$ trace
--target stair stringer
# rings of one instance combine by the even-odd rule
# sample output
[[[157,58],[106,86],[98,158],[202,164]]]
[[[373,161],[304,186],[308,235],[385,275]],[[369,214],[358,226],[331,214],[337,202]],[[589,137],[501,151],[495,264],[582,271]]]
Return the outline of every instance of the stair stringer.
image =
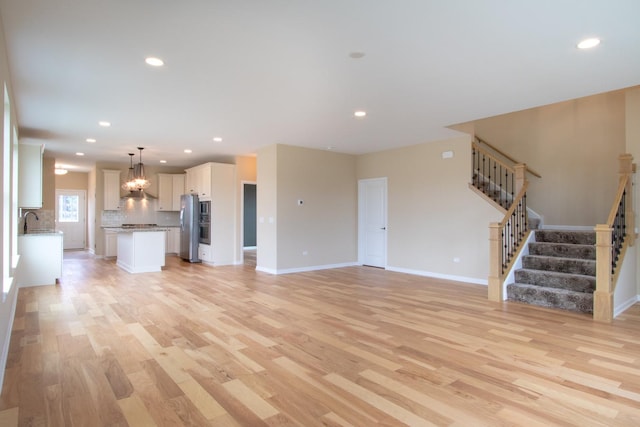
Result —
[[[504,277],[504,281],[502,282],[503,296],[503,300],[507,300],[507,285],[515,282],[515,271],[522,268],[522,258],[527,255],[529,255],[529,243],[536,242],[535,232],[530,232],[528,238],[522,243],[521,250],[517,254],[512,263],[507,273]]]

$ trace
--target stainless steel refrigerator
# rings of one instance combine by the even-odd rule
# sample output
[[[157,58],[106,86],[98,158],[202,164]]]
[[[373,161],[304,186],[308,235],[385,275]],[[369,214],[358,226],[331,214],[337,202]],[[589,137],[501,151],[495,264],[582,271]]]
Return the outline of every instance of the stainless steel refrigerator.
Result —
[[[185,194],[181,196],[180,225],[180,257],[185,260],[191,262],[201,262],[198,256],[199,236],[199,200],[197,195],[193,194]]]

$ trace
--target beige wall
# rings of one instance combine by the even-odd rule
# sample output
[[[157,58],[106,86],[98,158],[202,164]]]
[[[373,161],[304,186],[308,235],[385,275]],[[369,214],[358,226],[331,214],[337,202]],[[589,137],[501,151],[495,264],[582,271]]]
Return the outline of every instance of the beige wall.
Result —
[[[85,172],[69,172],[64,175],[55,175],[55,189],[78,190],[88,190],[88,184],[89,174]]]
[[[283,272],[301,269],[353,263],[357,262],[357,192],[355,156],[318,150],[282,145],[263,148],[258,154],[258,267],[273,272]],[[298,205],[297,200],[303,200],[303,205]]]
[[[640,161],[640,86],[627,90],[625,94],[626,139],[626,151],[633,155],[634,163],[638,164]],[[636,295],[640,295],[640,281],[637,274],[640,269],[640,251],[637,250],[640,241],[636,240],[636,244],[628,250],[627,256],[633,256],[636,261],[634,264],[634,269],[632,277],[635,282]],[[634,195],[635,201],[635,217],[636,231],[640,226],[640,216],[638,211],[640,208],[640,189],[638,185],[634,185],[635,191]],[[637,173],[635,182],[637,183]]]
[[[43,193],[43,203],[42,210],[55,211],[55,159],[45,157],[43,160],[43,185],[42,189]],[[46,150],[46,143],[45,145],[45,152]]]
[[[278,145],[277,191],[278,207],[277,217],[278,225],[278,269],[287,269],[348,263],[355,263],[357,259],[357,201],[356,156],[283,145]],[[298,205],[297,200],[303,200],[303,205]]]
[[[545,225],[593,226],[606,220],[617,185],[617,156],[625,152],[625,91],[616,91],[475,121],[471,127],[468,123],[452,127],[462,131],[475,130],[476,134],[518,160],[527,164],[542,175],[541,179],[529,176],[531,184],[528,194],[528,206],[543,216]]]
[[[87,213],[87,246],[91,252],[95,253],[96,243],[95,245],[96,233],[96,182],[96,169],[94,166],[88,174],[87,191],[87,202],[88,206]]]
[[[503,219],[501,214],[468,188],[471,160],[470,137],[463,137],[359,156],[357,162],[357,178],[362,179],[388,177],[388,249],[387,260],[388,268],[419,274],[485,283],[488,275],[488,224]],[[453,151],[454,158],[443,159],[441,154],[446,151]]]
[[[276,218],[278,203],[277,194],[278,190],[277,171],[278,164],[277,153],[278,145],[272,145],[259,149],[257,156],[257,215],[258,219],[257,230],[257,269],[265,271],[276,272],[278,267],[277,263],[278,257],[277,225]]]

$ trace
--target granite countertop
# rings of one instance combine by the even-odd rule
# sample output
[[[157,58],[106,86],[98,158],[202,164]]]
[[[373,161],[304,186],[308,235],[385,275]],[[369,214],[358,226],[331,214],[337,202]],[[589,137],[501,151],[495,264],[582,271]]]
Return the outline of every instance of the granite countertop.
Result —
[[[168,225],[167,226],[161,225],[154,226],[136,227],[124,227],[115,225],[113,226],[102,226],[100,227],[106,231],[118,233],[146,232],[152,232],[167,231],[171,228],[176,228],[180,226]]]
[[[27,231],[27,234],[21,234],[18,236],[44,236],[48,235],[55,236],[62,236],[63,232],[58,230],[50,229],[32,229]]]

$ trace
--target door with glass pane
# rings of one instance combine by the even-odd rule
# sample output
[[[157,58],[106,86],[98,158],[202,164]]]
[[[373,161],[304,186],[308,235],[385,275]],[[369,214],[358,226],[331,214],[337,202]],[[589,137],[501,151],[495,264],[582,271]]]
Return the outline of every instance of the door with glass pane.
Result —
[[[86,224],[85,217],[85,203],[86,195],[84,190],[56,190],[56,229],[64,233],[63,240],[63,245],[64,249],[85,249]]]

